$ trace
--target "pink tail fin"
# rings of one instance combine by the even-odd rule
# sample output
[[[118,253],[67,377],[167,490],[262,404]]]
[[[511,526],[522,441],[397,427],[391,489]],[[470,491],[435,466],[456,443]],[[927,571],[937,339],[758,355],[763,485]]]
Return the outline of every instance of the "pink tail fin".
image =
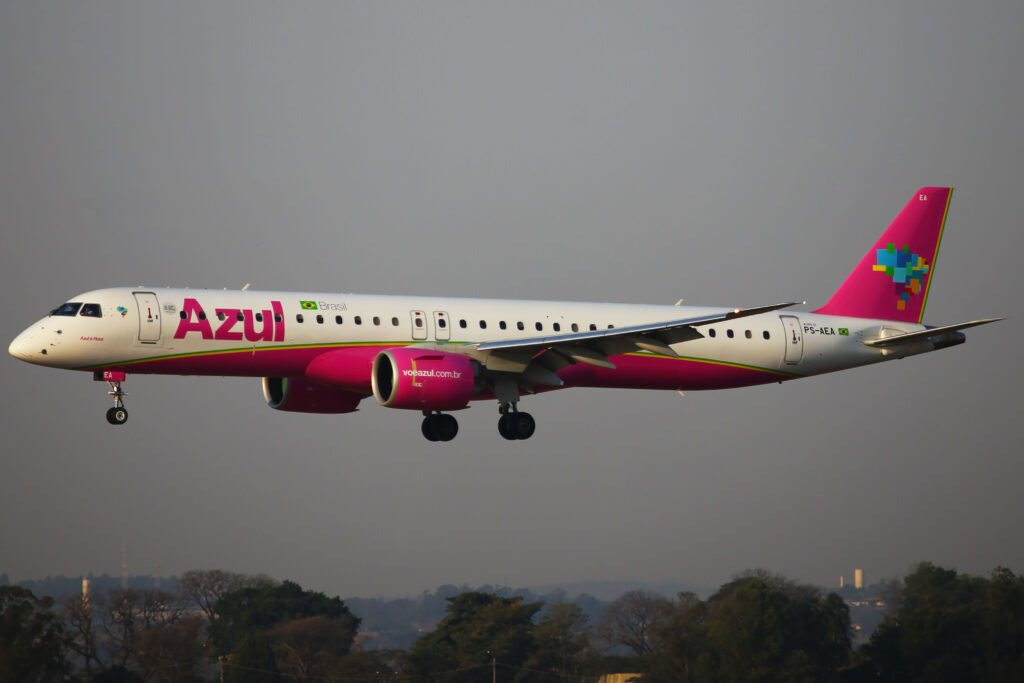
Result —
[[[921,323],[934,271],[944,225],[952,194],[952,187],[924,187],[919,189],[824,306],[815,312],[825,314]]]

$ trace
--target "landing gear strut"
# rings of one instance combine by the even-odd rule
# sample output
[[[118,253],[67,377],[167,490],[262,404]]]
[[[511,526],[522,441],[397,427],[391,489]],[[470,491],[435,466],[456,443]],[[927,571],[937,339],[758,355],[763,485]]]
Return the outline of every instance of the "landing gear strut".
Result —
[[[428,440],[434,442],[440,441],[444,442],[451,441],[457,435],[459,428],[457,420],[454,416],[447,414],[424,411],[424,417],[421,428],[424,437]]]
[[[504,404],[499,407],[501,414],[498,423],[498,430],[501,436],[508,440],[523,440],[528,439],[534,434],[536,427],[535,419],[528,413],[517,411],[516,404]]]
[[[123,397],[127,394],[122,390],[120,381],[107,381],[110,388],[109,395],[113,398],[114,406],[107,411],[106,416],[107,421],[113,425],[122,425],[128,420],[128,413],[125,407]]]

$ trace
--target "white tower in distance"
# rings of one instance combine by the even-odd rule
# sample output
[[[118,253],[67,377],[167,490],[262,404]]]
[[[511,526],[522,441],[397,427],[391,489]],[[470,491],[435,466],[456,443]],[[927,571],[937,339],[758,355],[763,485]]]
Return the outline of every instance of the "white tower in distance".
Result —
[[[863,570],[859,568],[854,570],[854,587],[859,590],[863,589]]]

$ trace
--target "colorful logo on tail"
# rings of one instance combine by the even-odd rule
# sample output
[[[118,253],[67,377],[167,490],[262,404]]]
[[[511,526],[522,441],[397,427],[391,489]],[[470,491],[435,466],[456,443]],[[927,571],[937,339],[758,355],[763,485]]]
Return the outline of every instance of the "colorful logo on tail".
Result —
[[[886,248],[876,250],[876,263],[873,267],[872,271],[885,273],[887,277],[891,277],[897,297],[896,306],[898,310],[905,310],[910,297],[919,295],[923,289],[925,277],[929,274],[930,266],[923,257],[912,252],[908,244],[898,251],[893,243],[889,243]]]

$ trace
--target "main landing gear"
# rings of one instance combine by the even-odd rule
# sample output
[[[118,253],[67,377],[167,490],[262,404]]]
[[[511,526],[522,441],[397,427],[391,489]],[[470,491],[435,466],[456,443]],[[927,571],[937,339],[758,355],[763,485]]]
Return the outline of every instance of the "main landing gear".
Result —
[[[536,427],[535,419],[528,413],[515,411],[514,407],[503,406],[501,416],[498,422],[498,430],[502,437],[508,440],[523,440],[528,439],[534,434]],[[459,426],[455,417],[444,413],[424,411],[424,416],[421,427],[422,435],[431,442],[444,442],[451,441],[458,434]],[[109,420],[112,413],[116,408],[107,413]]]
[[[516,404],[504,404],[499,407],[501,414],[498,423],[498,430],[501,436],[508,440],[523,440],[528,439],[534,434],[536,427],[535,419],[528,413],[517,411]]]
[[[114,406],[107,411],[106,416],[107,421],[113,425],[122,425],[128,420],[128,413],[125,407],[123,397],[127,394],[122,390],[120,381],[107,381],[110,391],[107,392],[113,398]]]
[[[457,435],[459,428],[458,423],[455,417],[451,415],[438,412],[432,413],[424,410],[424,417],[421,428],[424,437],[428,440],[434,442],[440,441],[444,442],[451,441]]]

